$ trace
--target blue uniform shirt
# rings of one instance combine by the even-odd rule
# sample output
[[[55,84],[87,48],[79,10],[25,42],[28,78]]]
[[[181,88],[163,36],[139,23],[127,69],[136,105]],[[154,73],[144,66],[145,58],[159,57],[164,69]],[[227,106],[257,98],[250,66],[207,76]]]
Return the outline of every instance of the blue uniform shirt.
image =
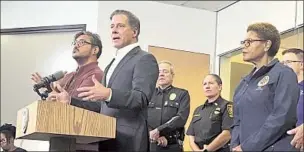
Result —
[[[289,129],[293,129],[295,127],[297,119],[297,115],[296,111],[299,94],[299,89],[296,74],[289,68],[279,63],[278,59],[273,59],[268,65],[261,67],[258,71],[254,73],[255,69],[241,81],[238,87],[236,88],[233,101],[234,101],[234,121],[232,127],[231,149],[239,145],[240,145],[243,151],[262,151],[266,150],[277,151],[283,151],[294,150],[290,143],[293,137],[286,134]]]
[[[304,100],[303,98],[304,94],[303,90],[304,84],[304,80],[299,83],[300,91],[300,95],[297,108],[297,118],[298,116],[297,126],[301,125],[303,122],[303,109],[304,111],[303,106],[304,106],[303,101],[304,103],[303,99]]]

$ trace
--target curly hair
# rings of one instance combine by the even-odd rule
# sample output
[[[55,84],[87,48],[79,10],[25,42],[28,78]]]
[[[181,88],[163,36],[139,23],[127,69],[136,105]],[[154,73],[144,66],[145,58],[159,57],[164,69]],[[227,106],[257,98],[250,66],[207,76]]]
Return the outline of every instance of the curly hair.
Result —
[[[272,44],[268,51],[268,56],[274,57],[277,53],[279,49],[281,41],[280,35],[279,32],[275,26],[269,23],[259,22],[261,23],[255,23],[248,26],[247,31],[247,32],[251,31],[256,32],[259,38],[265,40],[270,40]]]
[[[7,138],[5,139],[9,139],[11,138],[15,139],[16,135],[16,127],[11,124],[3,124],[0,128],[0,133],[5,134],[3,135]]]
[[[103,49],[102,43],[100,39],[100,36],[98,34],[90,32],[91,31],[80,31],[82,32],[77,32],[79,33],[75,34],[74,39],[75,41],[79,36],[84,35],[85,35],[89,36],[92,44],[93,45],[99,48],[99,50],[96,56],[97,56],[97,60],[99,58],[102,53],[102,47]]]

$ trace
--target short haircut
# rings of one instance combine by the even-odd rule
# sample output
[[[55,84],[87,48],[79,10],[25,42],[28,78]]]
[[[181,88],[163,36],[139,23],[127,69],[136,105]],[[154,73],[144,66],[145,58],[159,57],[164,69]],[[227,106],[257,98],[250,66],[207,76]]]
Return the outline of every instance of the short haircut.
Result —
[[[113,16],[118,15],[125,15],[128,19],[128,23],[131,27],[132,29],[137,31],[136,39],[138,40],[138,37],[140,33],[140,21],[137,16],[136,16],[132,13],[130,11],[124,10],[115,10],[112,14],[111,13],[110,20],[112,20]]]
[[[8,140],[12,138],[15,139],[16,135],[16,127],[11,124],[5,124],[1,126],[0,129],[0,133],[4,134],[5,138]]]
[[[158,65],[163,64],[168,64],[170,67],[170,71],[172,75],[176,74],[174,72],[174,68],[173,64],[169,61],[165,60],[163,60],[159,62]]]
[[[287,53],[291,53],[295,54],[300,61],[304,61],[303,60],[304,55],[303,57],[304,51],[302,49],[294,48],[289,48],[291,49],[284,50],[282,53],[282,55],[285,55]]]
[[[279,32],[277,29],[274,25],[267,23],[262,22],[258,23],[255,23],[248,26],[247,31],[247,32],[251,31],[256,32],[259,38],[265,40],[269,40],[272,42],[271,46],[268,51],[268,56],[274,57],[277,53],[279,49],[281,41]]]
[[[207,74],[215,78],[215,82],[216,81],[218,85],[222,85],[222,79],[220,78],[221,77],[216,74]]]
[[[100,36],[97,34],[87,31],[82,31],[78,33],[74,36],[74,40],[76,40],[79,36],[84,35],[86,35],[90,37],[90,40],[93,46],[97,46],[99,49],[98,53],[97,54],[97,59],[99,58],[102,53],[102,43],[100,39]]]

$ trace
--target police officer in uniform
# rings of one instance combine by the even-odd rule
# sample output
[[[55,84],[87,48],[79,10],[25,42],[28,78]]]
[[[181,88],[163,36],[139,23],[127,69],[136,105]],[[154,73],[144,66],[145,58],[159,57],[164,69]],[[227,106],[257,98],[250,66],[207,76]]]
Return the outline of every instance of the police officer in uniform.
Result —
[[[174,75],[173,67],[171,63],[167,61],[163,61],[159,63],[159,76],[157,86],[148,107],[148,121],[150,140],[150,151],[165,152],[171,151],[174,152],[179,152],[183,151],[184,130],[184,126],[188,118],[190,109],[190,97],[188,91],[184,89],[179,88],[172,86],[173,79]]]
[[[187,131],[187,135],[189,136],[189,142],[190,146],[193,151],[215,151],[222,152],[229,151],[228,143],[231,138],[230,132],[230,128],[233,122],[233,118],[232,103],[222,98],[220,95],[222,88],[222,83],[221,79],[218,75],[212,74],[208,74],[205,78],[203,82],[203,88],[206,98],[207,96],[207,101],[202,105],[196,108],[193,114],[193,118]]]
[[[280,35],[276,27],[268,23],[253,23],[247,29],[246,39],[240,43],[243,45],[243,60],[255,64],[255,68],[243,79],[241,81],[238,87],[236,88],[234,98],[234,120],[232,128],[232,134],[231,145],[232,151],[297,151],[291,144],[293,136],[287,134],[286,132],[294,127],[296,123],[296,110],[299,94],[299,89],[297,85],[297,78],[292,69],[282,64],[274,57],[278,51],[280,46]]]

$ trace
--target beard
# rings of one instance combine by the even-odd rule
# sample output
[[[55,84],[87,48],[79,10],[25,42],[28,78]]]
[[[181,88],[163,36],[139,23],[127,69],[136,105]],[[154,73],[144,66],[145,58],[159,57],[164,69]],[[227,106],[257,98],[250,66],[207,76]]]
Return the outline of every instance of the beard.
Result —
[[[72,56],[75,60],[78,60],[84,57],[79,56]]]

